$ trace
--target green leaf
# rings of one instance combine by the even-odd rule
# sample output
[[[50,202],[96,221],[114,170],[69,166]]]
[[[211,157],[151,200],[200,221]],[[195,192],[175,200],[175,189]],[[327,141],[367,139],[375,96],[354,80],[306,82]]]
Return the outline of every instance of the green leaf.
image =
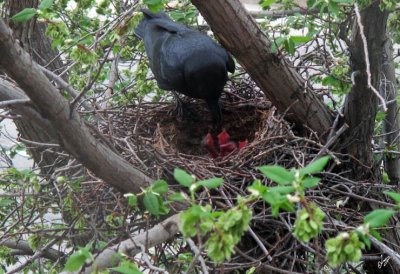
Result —
[[[29,237],[28,238],[28,243],[30,248],[34,251],[35,251],[39,248],[41,240],[41,238],[38,234],[34,234]]]
[[[144,0],[143,2],[145,3],[152,12],[156,12],[160,11],[163,7],[163,1],[161,0]]]
[[[254,267],[249,268],[246,272],[245,274],[252,274],[256,273],[256,267],[252,266]]]
[[[290,38],[293,42],[297,44],[298,43],[305,43],[310,41],[314,38],[307,36],[290,36]]]
[[[166,181],[162,180],[156,180],[151,187],[151,190],[156,193],[161,194],[167,193],[169,188],[168,183]]]
[[[386,112],[380,111],[378,111],[376,115],[376,122],[374,123],[383,121],[386,117],[387,113],[386,115]]]
[[[158,198],[155,194],[151,192],[146,192],[148,193],[145,193],[143,201],[145,207],[149,212],[150,213],[157,216],[160,214],[160,204]]]
[[[360,233],[359,236],[360,240],[366,245],[368,249],[371,249],[371,241],[368,236]],[[371,229],[370,232],[371,235],[378,239],[373,233],[376,232],[374,229]],[[380,236],[379,233],[378,236]]]
[[[271,192],[276,192],[280,194],[284,195],[292,193],[296,190],[296,188],[292,186],[278,186],[276,187],[272,187],[268,190]]]
[[[395,192],[384,191],[383,193],[386,195],[387,195],[391,198],[397,203],[400,203],[400,194]]]
[[[268,189],[268,187],[264,186],[259,179],[256,179],[251,186],[248,187],[247,190],[254,195],[258,196],[262,196]]]
[[[73,253],[68,259],[65,265],[64,271],[76,271],[78,270],[85,264],[86,260],[91,258],[91,256],[87,248],[85,247]]]
[[[289,37],[286,42],[285,45],[287,52],[292,55],[295,53],[295,44],[293,40]]]
[[[364,217],[364,223],[369,223],[372,228],[380,227],[386,224],[389,219],[396,213],[396,211],[388,209],[378,209],[371,212]]]
[[[0,207],[5,207],[10,205],[14,203],[15,202],[11,199],[7,198],[0,198]]]
[[[277,165],[273,166],[262,166],[257,168],[262,172],[264,176],[273,181],[281,185],[286,185],[291,184],[294,180],[294,174],[291,172],[280,166]]]
[[[53,3],[53,0],[42,0],[39,6],[38,5],[38,9],[43,11],[44,10],[48,9]]]
[[[333,1],[329,1],[329,11],[335,15],[338,15],[340,12],[340,6],[338,5],[339,4]]]
[[[302,186],[305,188],[311,188],[317,186],[320,181],[320,178],[314,177],[308,177],[302,180]]]
[[[174,201],[178,201],[178,202],[186,200],[185,199],[185,197],[180,193],[175,193],[169,196],[169,200]]]
[[[377,239],[377,240],[382,241],[382,238],[380,234],[377,230],[373,229],[370,229],[370,234]],[[369,239],[368,236],[367,239]]]
[[[149,5],[155,5],[162,4],[162,0],[143,0],[144,4]]]
[[[330,159],[330,156],[324,156],[313,162],[312,162],[305,167],[299,170],[301,176],[317,173],[322,171],[323,170]]]
[[[123,260],[118,267],[112,268],[110,269],[113,271],[124,274],[142,274],[142,273],[137,266],[133,263],[129,261]]]
[[[131,193],[126,194],[124,196],[128,199],[128,203],[132,208],[136,208],[137,206],[138,201],[137,196]]]
[[[321,83],[325,86],[332,85],[334,86],[340,84],[341,82],[341,81],[334,77],[330,75],[329,75],[324,78],[323,78]]]
[[[264,0],[260,2],[260,6],[264,9],[266,9],[270,7],[270,6],[276,2],[278,1],[276,0]]]
[[[354,253],[354,247],[352,243],[350,243],[346,245],[344,249],[345,253],[350,254]]]
[[[185,171],[181,169],[177,168],[174,171],[174,177],[177,182],[178,180],[178,183],[186,187],[190,187],[192,184],[194,180],[192,176]]]
[[[210,178],[212,179],[208,179],[197,182],[197,184],[198,184],[204,187],[211,188],[216,188],[222,185],[224,181],[222,178]]]
[[[37,14],[37,10],[33,8],[25,8],[25,9],[18,13],[14,15],[11,19],[16,22],[22,22],[30,20],[31,18]]]

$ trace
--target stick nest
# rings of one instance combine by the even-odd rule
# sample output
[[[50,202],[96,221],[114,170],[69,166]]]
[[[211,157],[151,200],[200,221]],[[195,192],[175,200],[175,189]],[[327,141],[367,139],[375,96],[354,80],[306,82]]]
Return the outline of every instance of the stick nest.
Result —
[[[199,180],[215,177],[224,178],[224,185],[216,190],[200,190],[197,196],[199,203],[210,203],[216,209],[226,210],[234,206],[238,195],[244,196],[249,194],[246,188],[259,178],[266,186],[275,186],[276,184],[264,178],[256,168],[260,166],[278,164],[289,169],[303,167],[312,161],[323,147],[316,134],[311,131],[306,135],[299,136],[248,78],[243,78],[239,81],[232,80],[222,98],[224,126],[233,141],[248,139],[248,146],[223,157],[211,158],[201,142],[207,133],[217,136],[221,129],[217,129],[212,126],[211,116],[204,102],[191,99],[188,106],[202,118],[194,122],[191,118],[183,119],[169,114],[174,108],[174,103],[144,103],[108,110],[108,124],[99,126],[101,133],[132,165],[140,169],[153,178],[166,179],[174,191],[183,190],[172,177],[174,168],[179,167],[196,176]],[[319,239],[309,244],[299,243],[290,232],[294,224],[295,214],[282,211],[277,218],[272,216],[269,205],[261,201],[251,205],[254,213],[251,225],[251,232],[247,232],[230,262],[216,267],[210,260],[206,261],[214,270],[223,269],[228,272],[246,267],[255,266],[259,267],[256,273],[273,273],[270,267],[303,273],[318,271],[306,262],[307,258],[315,258],[322,266],[325,262],[323,242],[326,237],[335,235],[344,228],[330,218],[339,216],[348,227],[355,227],[361,223],[363,210],[355,211],[357,203],[362,208],[364,195],[372,195],[371,189],[383,186],[366,183],[361,185],[346,179],[345,172],[335,165],[319,176],[322,180],[318,187],[306,191],[307,199],[316,203],[327,215],[324,225],[325,229]],[[102,190],[102,202],[108,206],[108,211],[124,215],[129,214],[121,196],[115,192]],[[133,214],[135,220],[126,229],[130,232],[151,227],[151,223],[143,216]],[[168,245],[155,249],[156,257],[161,258],[166,250],[176,254],[190,250],[183,240],[181,247],[172,247]],[[84,194],[87,198],[99,196],[98,190],[91,190]],[[342,155],[336,155],[336,162],[350,160]],[[112,209],[109,208],[110,203],[114,205]],[[330,172],[334,167],[336,172]]]

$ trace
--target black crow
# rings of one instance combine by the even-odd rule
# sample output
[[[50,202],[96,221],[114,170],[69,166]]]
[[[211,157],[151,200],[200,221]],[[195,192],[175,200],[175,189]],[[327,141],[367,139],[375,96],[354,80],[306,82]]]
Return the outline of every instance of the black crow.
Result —
[[[215,123],[220,124],[222,120],[221,111],[218,101],[228,77],[227,72],[233,73],[235,69],[235,65],[234,61],[227,51],[216,43],[208,36],[198,31],[173,21],[163,12],[153,13],[146,9],[142,9],[144,16],[136,29],[136,34],[144,40],[145,49],[149,60],[150,67],[160,88],[165,90],[176,91],[192,98],[204,99],[210,110]]]

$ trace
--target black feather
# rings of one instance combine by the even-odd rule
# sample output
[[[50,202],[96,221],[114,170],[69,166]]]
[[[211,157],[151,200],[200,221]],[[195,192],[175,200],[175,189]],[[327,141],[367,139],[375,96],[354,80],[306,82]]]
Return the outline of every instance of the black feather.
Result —
[[[221,122],[221,112],[218,100],[222,92],[227,79],[227,71],[234,73],[235,67],[233,59],[226,50],[213,41],[210,37],[198,31],[173,21],[172,21],[165,12],[153,13],[146,9],[142,9],[144,16],[136,29],[136,34],[144,40],[145,48],[149,61],[150,67],[157,81],[158,86],[162,89],[167,90],[173,90],[193,98],[204,99],[207,103],[211,112],[215,122]]]

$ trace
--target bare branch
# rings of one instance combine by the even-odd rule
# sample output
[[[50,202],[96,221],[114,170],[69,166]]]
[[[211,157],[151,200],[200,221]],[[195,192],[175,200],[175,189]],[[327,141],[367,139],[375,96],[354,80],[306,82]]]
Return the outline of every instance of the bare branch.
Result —
[[[35,253],[34,252],[30,247],[28,242],[24,240],[5,240],[0,242],[0,246],[5,246],[11,249],[18,250],[25,252],[25,254],[29,255],[33,255]],[[49,249],[44,250],[41,256],[54,262],[55,262],[61,259],[65,256],[65,254],[57,250],[52,248],[47,248]]]
[[[201,252],[200,250],[191,239],[188,239],[186,240],[189,245],[194,253],[195,256],[194,257],[190,265],[185,273],[191,273],[192,267],[191,268],[198,259],[201,265],[202,273],[207,274],[209,273],[203,257],[201,256]]]
[[[118,244],[108,248],[103,251],[97,255],[93,264],[82,271],[77,273],[91,273],[95,268],[98,272],[103,269],[117,265],[119,262],[118,256],[114,256],[118,253],[122,253],[126,254],[130,256],[134,256],[142,251],[139,245],[145,245],[149,248],[164,242],[172,238],[179,232],[178,225],[179,218],[177,214],[168,218],[147,231],[144,232],[130,239],[125,240]],[[70,273],[68,272],[62,272],[62,274]]]
[[[12,105],[21,104],[25,104],[30,102],[30,99],[26,98],[27,99],[16,99],[4,101],[0,101],[0,107],[7,107]]]
[[[67,91],[69,95],[70,95],[74,98],[77,98],[79,92],[66,82],[61,77],[57,75],[53,72],[41,66],[39,66],[43,73],[45,73],[47,77],[48,77],[54,81],[62,88]],[[93,110],[93,108],[89,106],[86,102],[83,102],[82,104],[85,109],[85,110],[89,111]],[[83,100],[78,100],[79,102]]]
[[[2,57],[0,60],[0,66],[18,83],[42,114],[46,117],[57,132],[62,146],[77,159],[96,174],[100,178],[117,188],[125,192],[132,192],[136,193],[140,192],[142,187],[147,187],[152,181],[149,177],[137,169],[133,167],[119,155],[114,152],[106,145],[98,141],[91,135],[89,130],[77,112],[71,109],[67,101],[51,84],[36,63],[32,61],[30,57],[16,42],[12,37],[12,33],[3,20],[0,20],[0,52],[2,52]]]

